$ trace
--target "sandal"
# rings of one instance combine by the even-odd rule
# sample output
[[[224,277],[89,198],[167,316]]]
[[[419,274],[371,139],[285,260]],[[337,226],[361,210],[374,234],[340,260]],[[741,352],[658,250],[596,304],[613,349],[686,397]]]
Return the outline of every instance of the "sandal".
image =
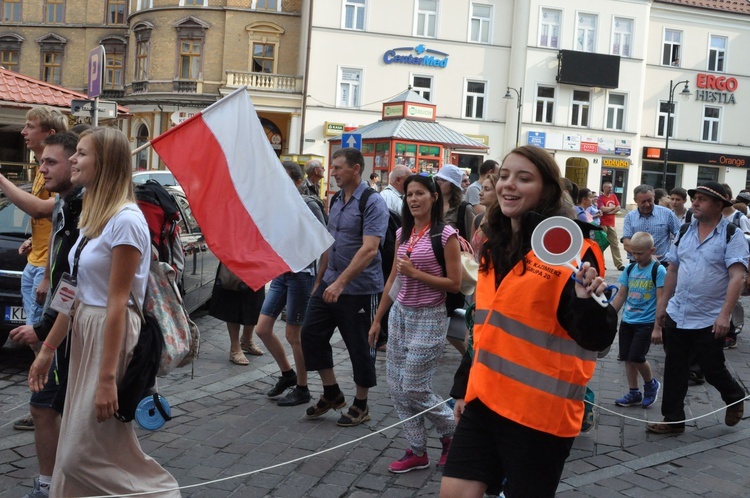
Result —
[[[362,410],[356,406],[352,405],[346,413],[342,412],[341,416],[337,422],[337,425],[343,427],[353,427],[362,424],[362,423],[370,420],[369,411],[368,407]]]
[[[247,365],[249,364],[249,360],[245,357],[243,351],[238,351],[240,352],[230,352],[230,361],[235,364],[240,365]]]
[[[306,412],[306,416],[310,418],[316,418],[321,416],[328,412],[331,409],[338,409],[346,406],[346,402],[343,393],[339,392],[335,399],[331,401],[328,400],[322,395],[317,403],[307,408]]]
[[[679,434],[684,433],[685,429],[685,425],[681,425],[662,423],[651,423],[647,425],[647,431],[658,434]]]
[[[254,342],[252,339],[248,343],[243,340],[240,341],[240,345],[243,351],[249,354],[257,356],[263,355],[264,353]]]

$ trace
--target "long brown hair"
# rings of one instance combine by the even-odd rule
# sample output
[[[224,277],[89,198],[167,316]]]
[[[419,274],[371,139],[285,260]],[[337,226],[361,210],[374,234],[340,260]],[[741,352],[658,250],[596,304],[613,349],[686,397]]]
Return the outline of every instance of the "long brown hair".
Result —
[[[101,234],[106,224],[120,209],[124,204],[135,201],[132,179],[131,164],[131,149],[127,138],[119,129],[107,127],[97,127],[83,132],[80,136],[79,141],[86,137],[90,137],[95,157],[95,174],[92,184],[86,188],[80,220],[79,227],[85,236],[89,238],[96,238]]]
[[[487,272],[493,266],[497,276],[505,276],[530,249],[530,243],[531,233],[541,219],[567,212],[564,208],[562,202],[562,190],[560,170],[553,157],[542,148],[527,145],[514,148],[503,160],[503,164],[511,154],[521,155],[537,167],[543,182],[542,193],[538,204],[529,212],[524,215],[521,221],[521,227],[518,233],[513,232],[510,218],[502,213],[500,208],[492,210],[487,213],[487,239],[482,249],[480,271]]]

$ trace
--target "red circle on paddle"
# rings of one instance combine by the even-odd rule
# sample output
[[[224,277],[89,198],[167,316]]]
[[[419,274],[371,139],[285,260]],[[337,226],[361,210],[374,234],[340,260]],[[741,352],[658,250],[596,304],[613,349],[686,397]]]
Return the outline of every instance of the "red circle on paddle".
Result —
[[[553,254],[561,254],[567,251],[570,247],[572,242],[572,238],[569,232],[563,228],[559,227],[555,227],[546,231],[543,236],[543,241],[544,249]]]

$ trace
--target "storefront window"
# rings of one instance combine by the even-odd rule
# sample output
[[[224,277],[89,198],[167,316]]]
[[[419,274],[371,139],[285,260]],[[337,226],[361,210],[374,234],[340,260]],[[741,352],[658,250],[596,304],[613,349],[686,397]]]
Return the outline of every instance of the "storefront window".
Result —
[[[417,144],[413,144],[395,143],[396,159],[396,165],[401,164],[405,165],[411,169],[414,169],[416,164],[417,148]]]
[[[421,145],[419,148],[418,172],[424,172],[435,173],[438,171],[440,164],[440,146],[433,146]]]
[[[700,185],[710,181],[713,182],[718,182],[719,176],[719,169],[715,167],[703,166],[699,166],[698,171],[698,179],[697,184]]]
[[[644,162],[642,169],[641,184],[646,184],[654,186],[656,188],[661,188],[663,179],[663,162]],[[672,189],[681,185],[681,177],[683,165],[680,164],[668,163],[667,174],[666,189],[668,192]]]
[[[390,154],[389,143],[379,143],[375,144],[375,168],[382,168],[386,169],[389,168],[389,160]]]

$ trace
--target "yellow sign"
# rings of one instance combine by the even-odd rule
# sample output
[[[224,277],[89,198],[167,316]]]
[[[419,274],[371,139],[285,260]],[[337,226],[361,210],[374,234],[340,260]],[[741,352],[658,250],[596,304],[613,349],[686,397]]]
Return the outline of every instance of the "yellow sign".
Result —
[[[434,119],[434,108],[430,107],[426,107],[413,105],[407,105],[407,116],[425,119]]]
[[[477,135],[465,134],[465,136],[466,136],[482,144],[482,145],[489,146],[489,136],[485,135]]]
[[[602,157],[602,166],[605,167],[627,169],[631,166],[631,160],[619,157]]]
[[[383,117],[387,117],[402,116],[403,114],[403,108],[404,110],[403,104],[397,104],[393,105],[385,105],[383,109]]]
[[[325,131],[324,136],[334,136],[341,135],[344,131],[345,124],[343,123],[326,122],[324,127]]]

